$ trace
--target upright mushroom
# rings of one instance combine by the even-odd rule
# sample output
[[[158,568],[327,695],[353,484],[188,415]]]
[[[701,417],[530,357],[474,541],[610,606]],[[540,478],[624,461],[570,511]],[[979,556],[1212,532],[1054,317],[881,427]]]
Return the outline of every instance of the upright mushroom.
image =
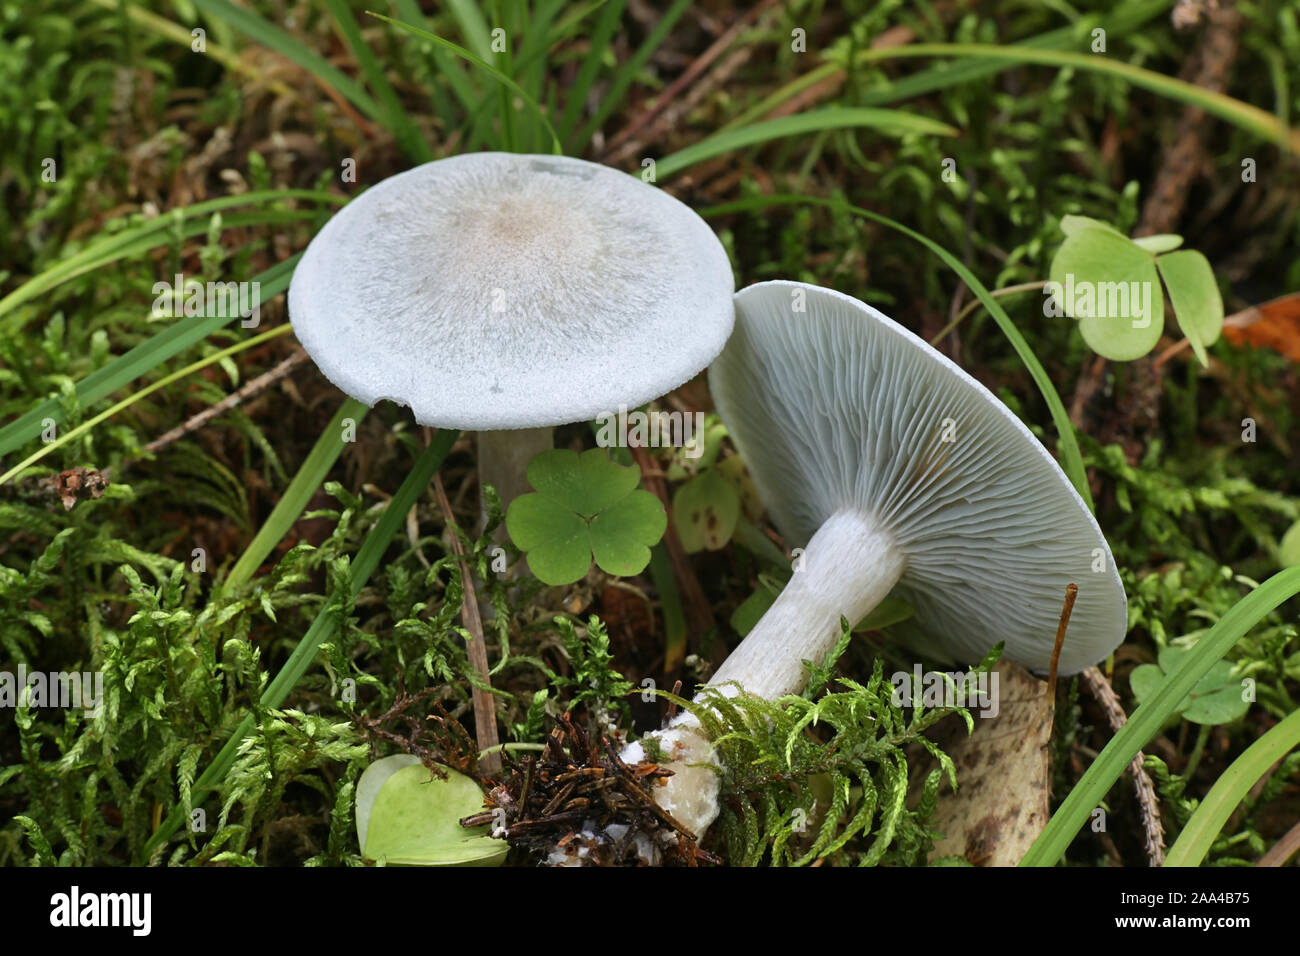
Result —
[[[1006,641],[1005,656],[1038,671],[1048,669],[1066,584],[1077,583],[1078,593],[1059,665],[1061,674],[1075,673],[1106,657],[1123,639],[1126,627],[1126,597],[1105,539],[1087,507],[1047,451],[1005,405],[955,364],[879,311],[845,294],[801,283],[774,280],[749,287],[736,294],[737,330],[709,371],[712,395],[774,521],[790,544],[806,548],[779,598],[710,680],[725,693],[745,692],[769,699],[800,692],[808,680],[804,661],[819,662],[834,648],[842,617],[856,623],[891,592],[915,607],[915,616],[898,628],[922,653],[975,662],[999,641]],[[659,802],[699,836],[717,815],[717,776],[707,765],[711,754],[694,718],[685,714],[661,734],[660,746],[674,754],[677,774],[659,791]],[[644,750],[634,745],[627,758],[640,757]]]
[[[594,163],[556,156],[474,153],[431,162],[386,179],[346,205],[313,239],[294,272],[288,304],[296,335],[328,379],[350,395],[372,405],[385,398],[409,406],[420,424],[479,431],[480,480],[495,485],[505,503],[524,490],[527,460],[552,444],[551,427],[638,405],[672,390],[705,367],[722,348],[733,326],[733,277],[725,251],[705,222],[680,201],[634,177]]]

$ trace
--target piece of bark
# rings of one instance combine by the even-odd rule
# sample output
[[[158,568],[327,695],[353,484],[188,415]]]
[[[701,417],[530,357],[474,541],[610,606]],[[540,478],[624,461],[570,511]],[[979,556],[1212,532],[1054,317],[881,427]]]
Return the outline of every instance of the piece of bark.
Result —
[[[964,721],[951,717],[943,723],[936,742],[955,762],[958,786],[955,795],[944,786],[930,828],[945,835],[936,842],[930,858],[959,855],[975,866],[1016,866],[1050,819],[1050,745],[1052,714],[1046,683],[1013,662],[1000,662],[994,671],[998,676],[996,716],[981,717],[979,709],[970,707],[976,726],[968,736]]]

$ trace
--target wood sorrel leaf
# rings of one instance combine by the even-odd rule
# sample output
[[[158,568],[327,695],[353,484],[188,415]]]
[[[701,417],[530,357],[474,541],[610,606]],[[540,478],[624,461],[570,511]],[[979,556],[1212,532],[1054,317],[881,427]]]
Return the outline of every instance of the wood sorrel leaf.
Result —
[[[1150,236],[1140,237],[1132,239],[1135,244],[1146,251],[1157,255],[1177,249],[1183,242],[1183,238],[1175,234],[1158,234]]]
[[[1067,214],[1063,216],[1059,224],[1062,231],[1067,237],[1092,229],[1102,230],[1115,235],[1123,235],[1116,228],[1103,221],[1084,216]]]
[[[1241,717],[1248,710],[1249,702],[1243,698],[1241,684],[1232,662],[1219,659],[1197,683],[1178,706],[1177,711],[1188,721],[1199,724],[1214,725],[1228,723]],[[1130,676],[1130,684],[1139,703],[1154,693],[1167,676],[1178,668],[1189,649],[1176,647],[1166,647],[1159,652],[1159,665],[1147,664],[1135,668]]]
[[[714,469],[709,469],[681,486],[673,497],[673,516],[676,530],[684,548],[689,554],[705,550],[720,550],[730,540],[740,514],[740,497],[733,485]]]
[[[358,837],[363,857],[393,865],[422,866],[499,865],[508,853],[509,845],[488,835],[488,827],[464,828],[458,821],[483,809],[483,793],[473,780],[446,767],[447,779],[434,778],[415,755],[399,754],[373,762],[361,776],[357,786],[356,809]]]
[[[545,584],[564,585],[579,580],[588,570],[594,555],[600,569],[618,576],[636,575],[646,567],[650,557],[649,548],[663,536],[667,519],[663,506],[653,494],[636,489],[641,476],[639,466],[622,466],[610,460],[604,449],[597,448],[580,454],[564,449],[548,450],[536,456],[527,468],[528,479],[537,492],[519,496],[509,507],[505,524],[511,538],[528,556],[529,569]]]
[[[1064,313],[1079,321],[1080,331],[1088,345],[1104,357],[1118,361],[1128,361],[1146,354],[1156,345],[1163,327],[1163,299],[1153,256],[1122,235],[1108,228],[1087,227],[1074,229],[1061,246],[1051,264],[1049,290]]]
[[[536,490],[576,513],[588,518],[612,506],[636,488],[640,480],[640,468],[634,465],[625,467],[612,462],[604,450],[597,448],[579,454],[573,450],[555,449],[545,451],[533,458],[527,468],[527,479]]]
[[[553,499],[541,494],[525,494],[513,501],[507,512],[507,530],[515,544],[528,554],[529,569],[546,584],[563,584],[578,580],[585,574],[591,562],[591,551],[587,524],[583,517]]]
[[[662,504],[656,496],[644,490],[634,490],[621,501],[593,518],[589,526],[592,551],[597,565],[606,572],[618,576],[632,576],[644,570],[650,559],[649,547],[659,541],[666,529],[667,517]]]
[[[1210,264],[1203,254],[1194,250],[1182,250],[1157,257],[1156,263],[1164,280],[1177,321],[1202,365],[1208,365],[1206,347],[1218,339],[1223,326],[1224,310],[1222,299]]]

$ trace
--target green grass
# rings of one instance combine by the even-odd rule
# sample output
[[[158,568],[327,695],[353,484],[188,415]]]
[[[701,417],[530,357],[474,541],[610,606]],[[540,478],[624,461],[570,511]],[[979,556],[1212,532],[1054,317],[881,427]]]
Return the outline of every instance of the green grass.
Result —
[[[144,445],[284,356],[281,296],[311,232],[356,191],[415,163],[478,148],[563,152],[594,160],[713,39],[685,0],[643,24],[626,2],[444,5],[426,16],[412,0],[380,4],[327,0],[287,26],[272,3],[192,0],[210,53],[191,52],[189,7],[54,0],[38,9],[0,0],[0,133],[7,145],[0,250],[0,639],[5,659],[104,672],[110,696],[102,718],[18,709],[0,736],[0,863],[359,864],[351,828],[352,789],[372,747],[392,744],[364,728],[408,692],[466,711],[476,682],[459,629],[459,574],[427,483],[439,471],[465,528],[474,524],[473,461],[442,431],[428,444],[397,409],[366,410],[306,370],[149,460]],[[1209,175],[1195,184],[1180,231],[1218,267],[1226,301],[1240,308],[1300,285],[1300,185],[1287,118],[1300,106],[1300,28],[1284,3],[1243,7],[1242,49],[1269,69],[1237,71],[1223,96],[1175,80],[1194,40],[1169,28],[1166,2],[969,10],[852,0],[792,14],[775,7],[725,53],[749,52],[668,127],[645,126],[638,156],[654,157],[657,182],[708,216],[730,252],[740,285],[776,276],[830,285],[873,302],[918,331],[943,329],[966,296],[983,305],[939,341],[1044,438],[1050,427],[1062,467],[1106,528],[1130,596],[1130,636],[1112,674],[1128,706],[1127,671],[1169,644],[1192,647],[1184,666],[1111,738],[1078,696],[1063,696],[1058,753],[1054,779],[1061,803],[1026,864],[1142,863],[1135,808],[1118,778],[1138,748],[1151,756],[1176,862],[1251,863],[1274,842],[1298,765],[1287,759],[1257,794],[1247,790],[1292,745],[1300,675],[1295,569],[1278,571],[1277,540],[1300,515],[1300,491],[1285,442],[1297,433],[1291,364],[1268,351],[1213,345],[1211,377],[1172,364],[1156,399],[1159,427],[1149,435],[1136,420],[1145,369],[1113,365],[1078,431],[1065,410],[1092,357],[1069,323],[1045,321],[1035,295],[999,298],[997,291],[1045,279],[1063,214],[1085,214],[1133,229],[1171,125],[1186,104],[1210,113]],[[564,596],[488,583],[493,694],[500,726],[519,744],[539,744],[555,714],[576,701],[593,730],[614,702],[583,697],[585,687],[669,681],[734,640],[724,622],[754,588],[759,559],[773,560],[760,509],[729,549],[689,561],[720,627],[690,635],[679,572],[662,549],[627,591],[596,580]],[[913,766],[839,766],[834,798],[849,826],[827,825],[816,851],[830,862],[919,862],[929,846],[923,823],[900,800]],[[149,314],[153,281],[172,275],[258,281],[273,327],[251,334],[228,319],[198,316],[161,323]],[[809,794],[767,778],[733,781],[743,813],[720,839],[737,861],[801,861],[783,815]],[[1257,702],[1188,768],[1189,730],[1173,713],[1198,676],[1222,658],[1256,682]],[[79,466],[114,470],[108,494],[66,512],[38,484],[49,472]],[[893,647],[855,640],[839,661],[842,673],[864,679]],[[1080,830],[1089,811],[1116,806],[1113,852]],[[833,736],[822,728],[787,770],[804,783]],[[465,538],[475,578],[492,581],[493,540]],[[421,739],[449,759],[463,758],[453,718]],[[1270,192],[1264,205],[1240,180],[1239,157],[1256,156]],[[764,755],[763,720],[737,712],[733,730]],[[221,129],[233,139],[206,167],[193,164]],[[339,183],[337,157],[359,157],[360,184]],[[807,708],[865,707],[856,689]],[[210,812],[209,828],[177,837],[194,808]],[[911,31],[904,46],[870,47],[891,26]],[[1238,422],[1258,416],[1262,440],[1244,447]],[[1096,25],[1108,30],[1108,54],[1087,52]],[[792,27],[808,29],[809,53],[789,50]],[[659,717],[631,699],[639,730]],[[356,442],[340,440],[343,418],[356,421]],[[491,29],[506,28],[506,52],[494,50]],[[683,670],[657,671],[664,653]],[[52,417],[60,437],[39,441]]]

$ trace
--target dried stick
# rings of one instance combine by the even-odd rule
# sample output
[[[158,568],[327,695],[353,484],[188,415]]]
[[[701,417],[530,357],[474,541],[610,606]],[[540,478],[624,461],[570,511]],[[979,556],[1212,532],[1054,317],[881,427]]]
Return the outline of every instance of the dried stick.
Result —
[[[1156,867],[1163,865],[1165,857],[1165,847],[1163,829],[1157,800],[1151,780],[1143,765],[1145,755],[1139,750],[1128,767],[1134,778],[1135,788],[1143,819],[1145,843],[1149,866]],[[1097,667],[1093,666],[1083,672],[1082,677],[1090,692],[1104,710],[1112,730],[1117,733],[1125,724],[1127,719],[1121,704],[1111,684]]]
[[[702,54],[657,98],[653,107],[644,111],[609,140],[603,159],[607,163],[615,161],[636,150],[636,141],[629,143],[630,149],[618,150],[619,146],[633,137],[654,120],[732,44],[742,31],[746,29],[763,13],[776,4],[777,0],[764,0],[749,10],[729,28]]]
[[[1058,625],[1058,630],[1050,663],[1048,686],[1048,698],[1054,709],[1059,658],[1063,647],[1066,632],[1077,596],[1078,589],[1076,584],[1071,583],[1066,586],[1066,593]]]
[[[435,473],[433,484],[436,496],[450,535],[450,546],[458,558],[462,583],[462,622],[471,635],[467,643],[467,653],[472,666],[484,685],[490,687],[489,668],[482,624],[473,581],[453,513],[440,477]],[[485,776],[495,774],[501,767],[500,753],[495,749],[499,744],[494,703],[490,692],[474,684],[472,694],[476,739],[480,752],[489,751],[481,760],[480,769]]]
[[[715,624],[711,607],[703,591],[677,534],[671,516],[671,505],[664,480],[655,473],[654,463],[645,448],[629,445],[629,450],[642,472],[645,488],[662,500],[669,517],[664,542],[677,580],[681,589],[688,621],[697,638],[708,632]]]
[[[147,454],[155,454],[171,444],[201,428],[210,421],[263,391],[308,359],[306,351],[300,348],[267,372],[248,381],[236,391],[196,414],[179,426],[170,430],[147,445],[144,450]]]
[[[1285,864],[1300,848],[1300,823],[1296,823],[1255,865],[1262,867],[1279,867]]]

